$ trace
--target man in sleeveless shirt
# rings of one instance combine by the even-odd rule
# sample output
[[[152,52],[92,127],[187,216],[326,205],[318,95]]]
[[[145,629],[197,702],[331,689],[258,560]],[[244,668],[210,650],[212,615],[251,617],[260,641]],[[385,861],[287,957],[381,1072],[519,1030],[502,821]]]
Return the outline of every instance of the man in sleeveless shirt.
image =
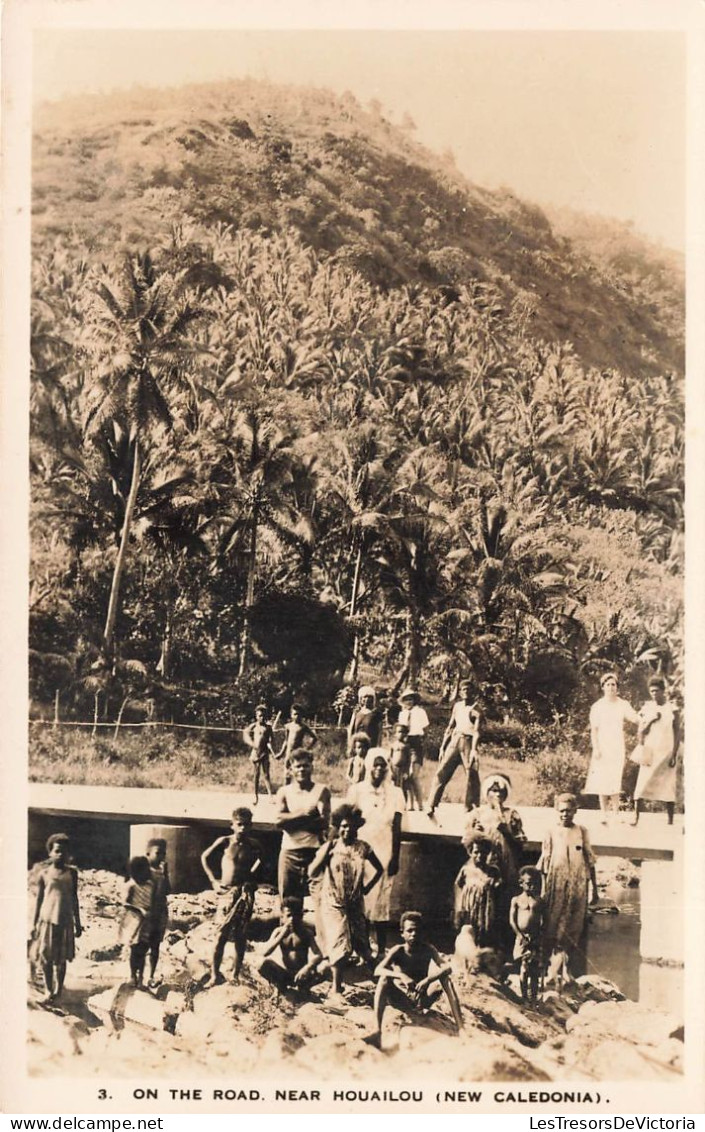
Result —
[[[327,833],[331,808],[331,798],[329,788],[313,781],[312,774],[313,759],[309,750],[297,749],[291,753],[292,781],[278,790],[276,797],[276,825],[283,833],[278,865],[278,887],[280,899],[290,896],[303,897],[309,892],[307,869]]]
[[[479,740],[482,716],[478,703],[473,700],[473,688],[471,680],[462,680],[459,688],[461,697],[454,705],[439,751],[439,763],[431,785],[426,810],[429,817],[433,816],[448,783],[458,767],[462,764],[467,776],[465,794],[465,810],[470,811],[480,800],[479,760],[477,754],[477,745]]]

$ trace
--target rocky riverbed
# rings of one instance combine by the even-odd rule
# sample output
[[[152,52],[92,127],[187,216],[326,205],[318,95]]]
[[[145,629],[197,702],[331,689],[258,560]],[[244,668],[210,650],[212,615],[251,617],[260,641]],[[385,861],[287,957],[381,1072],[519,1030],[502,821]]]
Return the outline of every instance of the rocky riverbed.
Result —
[[[366,1042],[373,1028],[372,983],[358,967],[352,971],[346,990],[347,1006],[332,1011],[326,1003],[327,982],[300,999],[280,995],[257,974],[257,952],[276,923],[276,897],[272,891],[259,890],[251,942],[240,981],[204,989],[214,934],[212,916],[216,904],[211,892],[170,897],[170,926],[163,944],[159,970],[161,984],[152,992],[129,987],[127,961],[116,942],[123,882],[111,872],[81,872],[81,901],[84,930],[68,972],[61,1009],[41,1007],[39,986],[30,987],[29,1064],[31,1074],[71,1077],[197,1078],[213,1076],[314,1082],[330,1080],[415,1082],[442,1075],[443,1082],[671,1079],[682,1071],[683,1039],[682,1019],[627,1002],[615,986],[595,976],[584,977],[561,993],[546,989],[536,1011],[520,1005],[515,979],[501,985],[490,973],[458,971],[456,978],[465,1020],[465,1030],[457,1036],[443,1010],[432,1011],[425,1026],[409,1025],[390,1008],[387,1013],[381,1051]],[[633,876],[607,877],[609,883],[634,883]]]

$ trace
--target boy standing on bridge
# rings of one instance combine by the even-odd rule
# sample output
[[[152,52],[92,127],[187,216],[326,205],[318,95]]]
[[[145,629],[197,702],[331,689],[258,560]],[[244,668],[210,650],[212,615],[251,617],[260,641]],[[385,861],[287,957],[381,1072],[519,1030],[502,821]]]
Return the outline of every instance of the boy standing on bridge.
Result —
[[[247,930],[253,911],[256,886],[256,874],[260,867],[262,855],[259,845],[251,836],[252,812],[247,808],[237,808],[232,815],[232,835],[221,836],[202,854],[201,863],[218,898],[218,905],[216,913],[217,934],[211,964],[211,977],[206,985],[210,988],[220,981],[220,970],[226,943],[233,942],[235,951],[235,959],[233,967],[233,981],[237,981],[245,954]],[[207,862],[212,853],[222,846],[223,850],[220,881],[216,877]]]
[[[304,722],[302,709],[299,704],[293,703],[290,709],[290,719],[284,726],[285,738],[281,749],[277,757],[284,757],[284,781],[287,785],[291,780],[291,757],[294,750],[301,748],[313,749],[319,739],[311,727]]]
[[[257,805],[259,795],[260,773],[264,776],[265,783],[270,796],[274,793],[270,776],[270,757],[279,758],[280,754],[275,754],[273,744],[274,732],[272,724],[267,721],[267,708],[265,704],[260,704],[255,708],[255,720],[243,730],[243,738],[250,750],[250,759],[254,768],[254,804]]]

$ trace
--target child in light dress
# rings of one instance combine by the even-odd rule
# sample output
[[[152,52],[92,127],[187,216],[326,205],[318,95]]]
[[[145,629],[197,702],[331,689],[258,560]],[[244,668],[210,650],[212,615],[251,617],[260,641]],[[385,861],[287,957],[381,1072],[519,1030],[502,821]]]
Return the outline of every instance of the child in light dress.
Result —
[[[30,944],[30,954],[33,961],[41,966],[45,987],[44,1003],[51,1004],[58,1000],[63,992],[67,964],[75,957],[75,941],[82,933],[78,895],[78,872],[69,862],[69,836],[63,833],[51,835],[46,844],[48,858],[40,868]]]

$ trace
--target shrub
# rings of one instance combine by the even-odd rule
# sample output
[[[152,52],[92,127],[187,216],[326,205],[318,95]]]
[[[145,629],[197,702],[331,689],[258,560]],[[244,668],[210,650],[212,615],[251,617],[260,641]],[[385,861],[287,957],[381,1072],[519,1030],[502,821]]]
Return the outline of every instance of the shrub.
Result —
[[[565,741],[561,741],[552,749],[545,749],[532,760],[535,775],[536,789],[536,805],[553,806],[554,796],[558,793],[568,792],[580,795],[584,785],[589,761],[586,755]]]

